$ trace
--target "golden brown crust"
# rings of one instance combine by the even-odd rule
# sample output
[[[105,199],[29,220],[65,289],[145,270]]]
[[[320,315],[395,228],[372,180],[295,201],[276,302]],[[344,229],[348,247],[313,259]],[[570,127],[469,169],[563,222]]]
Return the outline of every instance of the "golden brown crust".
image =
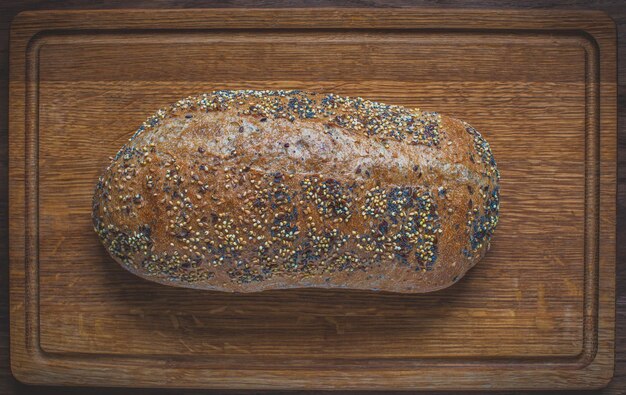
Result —
[[[141,277],[169,285],[238,292],[300,287],[324,287],[373,289],[400,292],[427,292],[451,285],[484,256],[497,223],[499,174],[487,142],[468,124],[446,116],[363,100],[298,91],[220,91],[183,100],[149,119],[120,151],[99,181],[94,198],[94,227],[108,250],[121,265]]]

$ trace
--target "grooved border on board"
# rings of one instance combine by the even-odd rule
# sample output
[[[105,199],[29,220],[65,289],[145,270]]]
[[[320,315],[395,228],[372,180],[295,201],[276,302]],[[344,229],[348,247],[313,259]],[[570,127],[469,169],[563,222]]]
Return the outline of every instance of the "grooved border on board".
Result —
[[[597,337],[597,328],[594,322],[596,315],[595,307],[598,290],[596,278],[598,252],[596,242],[598,215],[597,209],[597,178],[599,159],[597,148],[598,131],[595,116],[599,111],[596,100],[598,75],[597,62],[597,46],[579,31],[561,32],[558,39],[568,45],[579,46],[584,50],[586,63],[585,104],[586,127],[585,142],[587,148],[585,155],[588,164],[585,168],[585,180],[586,202],[584,206],[585,214],[585,239],[584,248],[585,266],[582,349],[576,356],[518,357],[506,357],[480,358],[482,364],[539,364],[547,362],[569,366],[576,364],[582,366],[592,360],[596,351],[593,342]],[[29,67],[26,77],[27,89],[31,89],[26,102],[26,119],[33,121],[27,126],[27,139],[33,146],[26,158],[27,167],[32,170],[30,188],[27,192],[33,207],[39,207],[38,191],[39,181],[39,130],[38,75],[37,66]],[[44,31],[31,39],[27,51],[27,64],[39,65],[39,52],[44,45],[73,42],[82,43],[84,38],[93,43],[93,36],[97,37],[97,42],[128,41],[127,35],[134,35],[136,31],[92,31],[88,33],[72,31],[61,31],[52,33]],[[38,303],[27,304],[27,331],[29,338],[41,353],[48,355],[83,355],[84,359],[93,356],[113,356],[119,358],[165,358],[188,359],[177,354],[144,354],[140,356],[110,353],[97,353],[66,351],[48,351],[40,342],[40,307]],[[32,295],[34,300],[39,300],[38,264],[39,258],[39,236],[38,211],[33,209],[31,222],[27,224],[27,230],[32,228],[34,243],[29,249],[33,264],[27,264],[26,280],[28,295]],[[427,357],[416,359],[405,357],[384,357],[380,356],[369,360],[395,360],[416,365],[444,365],[476,362],[476,357]],[[518,43],[528,40],[528,45],[537,46],[554,39],[546,37],[546,31],[530,32],[507,30],[507,36],[498,39],[498,43]],[[472,36],[478,34],[476,40],[482,39],[488,32],[473,30],[468,32],[436,32],[437,37],[449,34]],[[159,39],[180,38],[186,34],[177,30],[152,32],[164,37]],[[262,29],[254,39],[261,41],[264,33],[276,33],[277,29]],[[431,34],[429,30],[409,29],[409,33],[421,35]],[[210,362],[213,357],[194,355],[193,360]],[[374,29],[374,32],[394,33],[393,30]],[[295,31],[291,28],[280,31],[286,34]],[[223,33],[219,28],[206,33]],[[307,29],[308,33],[315,34],[319,30]],[[345,360],[355,360],[359,357],[350,357]],[[272,355],[271,360],[275,361],[277,357]],[[328,361],[335,361],[330,357],[326,357]],[[314,357],[316,361],[324,358]]]
[[[444,12],[419,9],[387,10],[357,9],[317,9],[284,10],[230,9],[197,10],[79,11],[47,11],[21,13],[14,22],[11,30],[10,85],[10,247],[11,367],[17,378],[27,383],[86,385],[245,388],[438,389],[525,388],[595,388],[606,384],[612,376],[614,343],[616,111],[615,94],[615,27],[611,20],[600,12],[578,12],[456,10]],[[206,30],[259,29],[265,31],[289,29],[345,29],[359,31],[399,30],[406,32],[476,32],[502,34],[532,34],[574,38],[585,51],[586,64],[585,103],[586,150],[585,155],[585,278],[583,334],[583,351],[573,358],[473,359],[386,359],[364,364],[361,359],[300,361],[285,359],[265,368],[261,359],[255,367],[237,369],[219,368],[224,359],[191,357],[56,353],[43,351],[39,342],[38,255],[38,51],[50,36],[72,34],[208,31]],[[193,370],[202,371],[201,375],[184,375]]]

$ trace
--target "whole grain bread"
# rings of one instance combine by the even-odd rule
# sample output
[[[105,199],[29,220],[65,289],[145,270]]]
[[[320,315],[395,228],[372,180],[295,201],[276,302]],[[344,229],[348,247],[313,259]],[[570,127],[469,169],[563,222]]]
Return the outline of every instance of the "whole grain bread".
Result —
[[[93,226],[110,255],[133,274],[167,285],[235,292],[302,287],[348,288],[408,292],[428,292],[452,285],[485,255],[498,220],[499,198],[499,173],[488,143],[473,127],[462,121],[435,113],[361,99],[300,91],[223,90],[184,99],[150,117],[120,150],[98,181],[93,201]]]

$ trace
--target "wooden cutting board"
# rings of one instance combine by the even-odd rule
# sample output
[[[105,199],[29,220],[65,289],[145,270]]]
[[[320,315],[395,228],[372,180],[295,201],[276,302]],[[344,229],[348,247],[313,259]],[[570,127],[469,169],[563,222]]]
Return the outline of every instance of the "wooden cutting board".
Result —
[[[606,384],[613,374],[614,355],[616,144],[616,51],[614,22],[600,12],[578,12],[328,8],[275,10],[245,9],[27,12],[19,15],[12,25],[10,63],[10,247],[11,366],[19,381],[41,384],[172,387],[394,389],[479,389],[594,388]],[[289,290],[238,295],[165,287],[136,278],[110,259],[93,232],[90,217],[91,199],[97,177],[116,151],[151,112],[184,96],[223,88],[300,88],[368,98],[389,103],[435,110],[469,121],[489,139],[501,172],[501,220],[487,257],[456,285],[438,293],[415,295],[342,290]]]

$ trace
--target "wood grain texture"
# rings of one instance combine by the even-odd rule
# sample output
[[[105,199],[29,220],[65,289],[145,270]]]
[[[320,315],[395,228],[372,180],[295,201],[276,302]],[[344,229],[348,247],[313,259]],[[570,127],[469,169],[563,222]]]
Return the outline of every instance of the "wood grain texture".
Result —
[[[548,39],[526,35],[488,46],[490,57],[468,66],[483,71],[463,81],[464,87],[447,89],[460,76],[449,71],[454,60],[483,50],[479,43],[492,38],[487,35],[472,37],[462,34],[426,38],[421,34],[390,33],[376,34],[308,32],[266,33],[221,33],[218,38],[173,34],[139,43],[133,39],[126,54],[127,36],[63,37],[62,44],[52,37],[39,47],[39,183],[39,264],[41,348],[52,353],[69,351],[146,354],[228,354],[317,355],[328,357],[397,357],[577,356],[582,350],[583,328],[585,137],[584,53],[576,38],[564,38],[547,49]],[[94,181],[112,153],[129,137],[129,128],[154,109],[192,93],[221,88],[298,87],[363,96],[407,106],[418,106],[425,98],[433,107],[469,120],[481,130],[498,130],[488,136],[502,172],[502,220],[494,246],[479,275],[485,278],[458,295],[455,290],[423,296],[380,295],[369,292],[276,292],[244,297],[163,289],[157,302],[150,295],[161,289],[125,275],[112,276],[120,271],[101,250],[97,238],[83,236],[91,232],[90,206]],[[508,84],[483,81],[501,66],[494,59],[541,50],[558,51],[564,40],[572,42],[564,51],[564,68],[535,66],[518,59],[519,68],[534,69],[511,89]],[[97,296],[106,290],[106,299],[120,299],[119,303],[77,303],[87,296],[72,283]],[[116,64],[132,52],[133,61],[107,75],[98,65],[105,61]],[[102,325],[98,330],[113,336],[98,336],[94,328],[84,330],[89,336],[78,336],[82,320]],[[532,74],[541,80],[541,68],[550,69],[549,86],[527,80]],[[73,316],[58,315],[59,300],[72,305]],[[157,51],[173,54],[159,58],[159,69],[147,69]],[[256,328],[263,317],[273,317],[260,339]],[[580,80],[561,88],[557,73]],[[473,91],[474,85],[486,86],[457,104],[454,98]],[[535,283],[536,276],[555,279],[551,287]],[[184,44],[186,62],[180,63],[176,48]],[[427,61],[448,66],[437,70],[426,68]],[[143,336],[148,326],[160,334],[155,338]],[[176,318],[163,313],[162,305],[177,312]],[[555,103],[551,90],[558,89],[563,99]],[[73,259],[96,264],[76,268]],[[558,113],[558,124],[545,116],[547,112]],[[489,95],[493,101],[486,112],[483,97]],[[359,60],[369,66],[349,72]],[[387,342],[390,330],[402,341]],[[499,344],[489,339],[510,332]],[[224,61],[201,62],[207,55]],[[515,98],[528,95],[526,107]],[[510,68],[508,78],[514,78],[519,70]],[[119,288],[132,292],[114,295]],[[97,305],[108,313],[92,311]],[[267,67],[260,64],[267,52]],[[343,62],[332,61],[340,53]],[[129,315],[129,309],[145,316]],[[363,55],[365,46],[372,55]]]
[[[32,214],[39,217],[39,247],[40,345],[45,353],[152,353],[155,342],[167,356],[187,367],[182,355],[207,364],[215,356],[224,364],[240,365],[239,355],[262,366],[272,354],[307,354],[325,363],[354,357],[354,375],[365,357],[424,359],[444,367],[479,356],[515,363],[570,363],[584,346],[585,299],[584,238],[585,199],[584,190],[589,178],[584,160],[590,142],[583,138],[594,122],[585,114],[590,101],[588,73],[579,60],[591,51],[577,34],[560,34],[548,40],[539,32],[520,37],[516,34],[478,34],[425,37],[424,32],[375,32],[365,42],[362,33],[342,34],[349,41],[336,40],[337,34],[317,31],[311,41],[311,33],[226,35],[232,42],[210,42],[205,35],[169,34],[156,44],[148,37],[119,34],[43,36],[38,42],[37,89],[30,93],[38,100],[37,140],[39,157],[39,201]],[[424,97],[439,110],[470,120],[480,129],[495,131],[489,137],[500,164],[511,177],[506,198],[509,222],[501,226],[502,245],[483,269],[449,292],[421,298],[342,292],[331,295],[310,291],[271,293],[258,298],[222,300],[196,293],[172,294],[112,269],[98,249],[84,241],[89,231],[82,217],[90,179],[99,171],[93,158],[115,150],[128,134],[119,128],[142,121],[147,112],[194,89],[207,90],[224,84],[266,87],[278,80],[264,78],[262,67],[248,60],[268,51],[294,64],[287,70],[267,68],[275,73],[290,72],[274,86],[328,89],[351,95],[358,94],[397,104],[424,106]],[[460,41],[474,53],[490,49],[487,57],[466,60],[466,73],[430,67],[424,59],[441,59],[441,65],[463,57],[465,50],[455,45]],[[114,58],[120,47],[133,54],[132,62],[122,55],[116,62],[125,62],[123,73],[96,73],[106,59]],[[234,71],[231,63],[215,62],[203,70],[206,49],[227,59],[229,45],[238,48],[232,60],[242,71]],[[155,68],[151,54],[135,56],[151,46],[171,45],[170,55],[161,58],[163,69]],[[325,72],[302,59],[312,52],[320,54],[320,60],[334,65]],[[542,67],[533,68],[543,45],[555,56]],[[112,113],[119,117],[108,129],[98,125],[97,114]],[[601,284],[600,306],[610,300],[611,281]],[[176,62],[181,35],[190,64]],[[87,355],[85,359],[66,357],[67,367],[100,359]],[[608,189],[599,205],[611,205],[610,178],[603,187]],[[349,64],[363,58],[368,60],[356,74]],[[339,48],[348,61],[323,55]],[[535,194],[545,195],[545,205],[532,205]],[[186,339],[199,340],[200,349],[185,347]],[[102,286],[113,287],[119,294],[102,295]],[[388,58],[401,57],[405,72]],[[603,120],[611,117],[611,106],[603,107]],[[389,344],[390,328],[401,343]],[[367,382],[366,388],[385,388],[381,383]],[[207,329],[214,329],[208,336],[223,347],[207,343]],[[502,67],[502,58],[521,68]],[[161,301],[173,302],[165,315]],[[302,374],[296,388],[311,378]],[[293,361],[281,361],[287,369],[295,367]],[[502,339],[500,347],[491,340],[496,336]],[[304,345],[301,336],[314,334]],[[614,226],[609,218],[600,228]],[[81,103],[80,108],[68,105],[68,101]],[[145,38],[138,50],[132,44]],[[148,330],[151,341],[141,342]],[[132,376],[122,378],[137,386]],[[153,331],[165,327],[164,336]],[[151,290],[159,297],[146,297]]]
[[[12,371],[25,382],[49,384],[100,384],[193,387],[398,389],[421,388],[561,388],[602,385],[611,377],[613,357],[614,201],[615,130],[613,24],[600,13],[519,13],[404,11],[301,9],[294,12],[274,10],[178,12],[167,11],[44,13],[22,14],[12,27],[10,132]],[[140,281],[112,264],[91,232],[89,210],[94,181],[107,159],[151,110],[194,91],[243,88],[259,89],[273,87],[331,91],[409,106],[428,106],[470,121],[489,138],[502,172],[502,222],[488,258],[459,286],[427,296],[327,290],[274,291],[256,295],[232,295],[165,288]],[[469,92],[476,83],[495,101],[488,108],[478,96],[446,91],[447,84],[462,83]],[[516,98],[530,95],[526,107]]]

